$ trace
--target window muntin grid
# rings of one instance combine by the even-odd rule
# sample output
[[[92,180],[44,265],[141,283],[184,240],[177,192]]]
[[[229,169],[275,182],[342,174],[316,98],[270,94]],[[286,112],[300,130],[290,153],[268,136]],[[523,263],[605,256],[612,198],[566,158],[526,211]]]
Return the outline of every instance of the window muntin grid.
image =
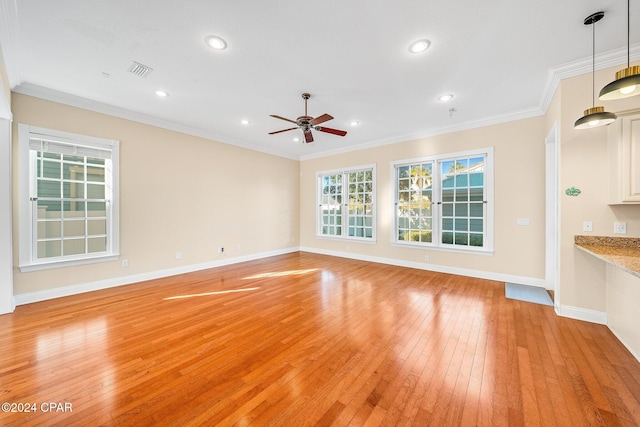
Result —
[[[375,168],[371,166],[341,171],[318,173],[318,196],[317,235],[321,236],[371,241],[375,239]]]

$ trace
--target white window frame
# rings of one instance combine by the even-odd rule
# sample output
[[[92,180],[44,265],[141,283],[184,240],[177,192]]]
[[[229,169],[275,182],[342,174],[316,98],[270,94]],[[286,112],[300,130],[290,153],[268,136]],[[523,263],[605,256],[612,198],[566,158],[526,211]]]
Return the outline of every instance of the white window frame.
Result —
[[[22,124],[18,124],[19,150],[18,154],[19,194],[19,267],[22,272],[35,271],[117,260],[119,255],[119,141],[81,135]],[[100,150],[110,153],[110,161],[106,161],[105,172],[105,195],[107,209],[106,220],[106,252],[88,253],[38,259],[37,254],[37,190],[33,159],[35,151],[30,148],[32,139],[49,141],[55,144],[65,145],[77,151],[76,155],[83,156],[82,151],[86,148],[90,152]]]
[[[391,162],[391,188],[393,188],[393,226],[391,230],[391,244],[397,246],[439,250],[444,251],[492,255],[494,247],[494,147],[488,147],[479,149],[401,160]],[[442,244],[442,232],[441,228],[442,212],[441,163],[448,161],[456,161],[462,158],[484,156],[485,160],[484,175],[484,210],[483,233],[483,247],[448,244]],[[397,205],[398,197],[398,167],[410,165],[418,163],[432,163],[432,242],[421,242],[398,240],[398,234],[399,222]]]
[[[316,237],[326,239],[332,239],[356,241],[367,243],[376,243],[376,218],[377,214],[376,199],[376,164],[368,164],[354,167],[317,172],[316,177]],[[348,174],[371,170],[372,178],[372,233],[371,237],[349,236],[349,211]],[[322,208],[323,204],[322,197],[322,178],[330,175],[342,175],[342,204],[341,225],[342,229],[340,235],[330,235],[322,233],[322,215],[323,217]]]

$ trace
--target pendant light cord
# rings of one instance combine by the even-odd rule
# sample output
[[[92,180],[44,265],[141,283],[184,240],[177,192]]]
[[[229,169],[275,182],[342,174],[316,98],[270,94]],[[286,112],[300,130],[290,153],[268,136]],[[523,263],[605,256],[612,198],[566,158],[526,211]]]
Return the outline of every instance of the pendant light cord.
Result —
[[[592,35],[592,107],[595,107],[595,21],[591,24],[593,28]]]
[[[627,0],[627,60],[628,58],[627,64],[627,68],[630,68],[630,0]]]

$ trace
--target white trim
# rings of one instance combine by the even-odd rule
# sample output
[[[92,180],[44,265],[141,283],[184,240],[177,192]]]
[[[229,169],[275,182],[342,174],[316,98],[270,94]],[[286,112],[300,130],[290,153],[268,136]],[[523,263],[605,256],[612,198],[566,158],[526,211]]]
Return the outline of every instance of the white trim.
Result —
[[[94,262],[102,262],[117,259],[119,252],[119,141],[106,139],[37,127],[24,124],[18,124],[18,163],[19,191],[18,195],[19,219],[19,268],[24,272],[79,265]],[[29,199],[36,196],[32,174],[31,156],[31,137],[58,140],[78,146],[84,145],[110,151],[110,160],[105,167],[105,182],[107,186],[105,197],[110,205],[110,213],[107,217],[107,225],[108,247],[104,253],[87,254],[48,259],[37,259],[37,251],[34,232],[34,211],[33,202]]]
[[[15,307],[13,292],[13,244],[12,235],[13,231],[12,220],[13,214],[12,181],[12,162],[11,121],[9,120],[0,118],[0,200],[3,200],[0,204],[0,314],[10,313],[14,311]]]
[[[96,256],[94,255],[86,256],[86,258],[79,258],[60,261],[59,260],[49,261],[44,261],[36,263],[19,266],[21,272],[29,272],[47,270],[57,268],[71,267],[90,264],[114,261],[119,258],[119,254],[110,254],[106,255],[100,255]]]
[[[545,283],[544,279],[485,271],[431,264],[390,258],[365,255],[348,252],[343,252],[307,247],[301,247],[300,251],[352,259],[396,266],[443,273],[497,281],[516,283],[545,288]]]
[[[376,194],[377,192],[377,175],[376,173],[377,163],[363,165],[316,172],[316,203],[315,208],[316,216],[315,227],[316,231],[315,234],[317,238],[368,243],[376,243],[377,239],[377,215],[378,211]],[[349,194],[348,187],[349,183],[348,178],[349,174],[357,172],[366,172],[370,170],[372,174],[372,207],[373,211],[372,218],[372,238],[365,237],[349,236],[349,221],[348,198]],[[341,175],[343,179],[342,186],[342,203],[341,208],[343,209],[342,218],[342,235],[325,235],[321,233],[322,227],[322,216],[321,212],[322,200],[322,177],[332,175]]]
[[[448,250],[454,252],[493,255],[494,251],[494,157],[494,147],[487,147],[483,148],[448,153],[444,153],[400,160],[390,161],[390,187],[392,191],[391,208],[393,220],[393,225],[390,230],[391,234],[390,241],[393,246],[408,247],[417,247],[425,249],[442,250]],[[441,188],[440,163],[446,161],[456,161],[462,157],[482,156],[484,160],[484,185],[485,211],[483,236],[484,240],[482,247],[446,245],[439,243],[442,232],[440,228],[440,221],[442,214],[440,210],[442,190]],[[396,202],[398,198],[397,189],[397,166],[408,166],[423,162],[432,164],[432,203],[434,207],[432,211],[432,243],[420,243],[398,240],[397,231],[398,226]]]
[[[103,280],[45,290],[14,295],[15,305],[21,305],[68,296],[110,288],[182,274],[228,265],[299,251],[298,247],[265,252],[249,255],[239,257],[229,258],[175,268],[160,270]]]
[[[607,313],[578,307],[562,305],[555,305],[554,307],[557,315],[563,317],[594,323],[598,324],[607,325]]]
[[[157,127],[222,143],[248,149],[255,151],[290,159],[299,160],[298,156],[288,153],[272,149],[267,144],[261,145],[254,145],[241,141],[222,136],[211,132],[163,119],[128,110],[74,95],[35,85],[27,82],[21,84],[13,89],[14,92],[96,112]]]
[[[558,281],[560,277],[559,260],[560,246],[559,231],[559,210],[560,202],[559,198],[560,194],[559,187],[559,126],[557,120],[545,139],[545,252],[545,279],[547,282],[547,288],[553,290],[559,298],[559,292]]]

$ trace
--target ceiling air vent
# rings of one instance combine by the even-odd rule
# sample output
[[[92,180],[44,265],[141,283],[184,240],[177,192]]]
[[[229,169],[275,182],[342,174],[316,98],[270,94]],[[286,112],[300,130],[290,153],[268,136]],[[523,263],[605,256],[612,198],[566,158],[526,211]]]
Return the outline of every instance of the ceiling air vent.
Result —
[[[128,71],[133,74],[141,77],[145,77],[153,71],[153,69],[149,67],[134,61],[130,66],[129,65]]]

